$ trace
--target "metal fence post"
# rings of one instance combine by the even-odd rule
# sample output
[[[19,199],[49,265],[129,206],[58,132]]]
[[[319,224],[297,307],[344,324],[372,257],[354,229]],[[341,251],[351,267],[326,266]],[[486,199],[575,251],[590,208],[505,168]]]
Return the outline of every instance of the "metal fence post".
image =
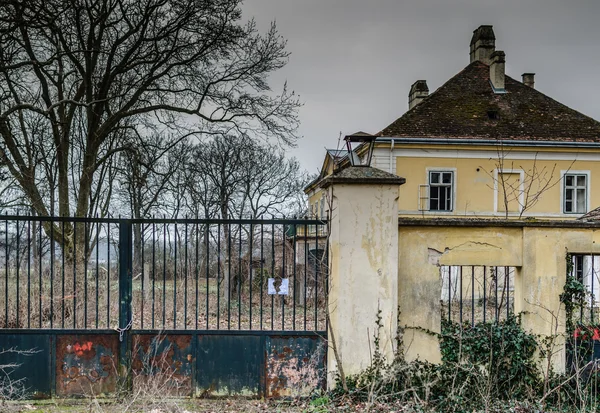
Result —
[[[121,220],[119,223],[119,328],[118,328],[120,344],[119,345],[119,357],[120,377],[122,381],[121,391],[131,391],[132,387],[131,362],[132,350],[132,340],[130,332],[132,325],[132,223],[128,220]]]

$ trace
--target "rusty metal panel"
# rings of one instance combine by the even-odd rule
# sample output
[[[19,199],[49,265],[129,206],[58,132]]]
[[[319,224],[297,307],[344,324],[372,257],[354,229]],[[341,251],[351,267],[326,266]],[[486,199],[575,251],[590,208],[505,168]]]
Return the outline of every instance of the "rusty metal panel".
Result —
[[[306,337],[299,337],[271,336],[266,338],[266,396],[271,398],[307,396],[319,388],[324,388],[326,376],[326,343],[324,339],[318,336]]]
[[[133,381],[134,391],[147,392],[158,392],[162,395],[173,396],[192,396],[192,366],[194,361],[192,347],[192,335],[177,334],[168,335],[133,334],[133,358],[132,367],[134,375]]]
[[[3,396],[11,398],[42,399],[51,397],[51,336],[46,334],[0,334],[0,366],[14,365],[14,368],[4,368],[0,380],[0,385],[3,389]],[[6,386],[9,382],[12,386]]]
[[[196,377],[196,395],[203,397],[238,396],[256,397],[260,395],[262,374],[264,337],[247,335],[206,335],[198,337]]]
[[[56,352],[56,393],[58,396],[103,395],[115,392],[118,377],[117,360],[119,342],[118,334],[87,334],[85,335],[57,335]]]

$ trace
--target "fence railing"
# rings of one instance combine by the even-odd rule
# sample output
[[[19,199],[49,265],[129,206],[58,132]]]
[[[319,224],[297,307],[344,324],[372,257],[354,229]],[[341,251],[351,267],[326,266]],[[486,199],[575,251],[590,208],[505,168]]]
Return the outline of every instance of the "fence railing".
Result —
[[[280,330],[326,330],[326,318],[328,255],[326,238],[327,226],[325,221],[275,219],[263,220],[152,219],[146,220],[97,219],[17,216],[0,216],[0,328],[101,329],[130,327],[135,329]]]
[[[515,268],[507,266],[483,266],[468,265],[464,266],[440,266],[440,274],[442,286],[441,303],[442,317],[450,321],[462,323],[469,322],[473,325],[479,322],[497,322],[505,319],[514,312],[514,284]]]

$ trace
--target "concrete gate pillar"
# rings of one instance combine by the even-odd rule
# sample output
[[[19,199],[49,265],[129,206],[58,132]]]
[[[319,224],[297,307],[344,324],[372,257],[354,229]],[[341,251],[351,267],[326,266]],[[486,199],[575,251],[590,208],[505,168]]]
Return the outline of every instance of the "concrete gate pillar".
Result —
[[[333,346],[334,340],[340,362],[346,375],[356,374],[370,365],[374,350],[373,337],[377,332],[376,326],[377,314],[381,310],[380,349],[388,358],[393,356],[397,327],[398,293],[398,189],[405,179],[374,168],[364,167],[349,167],[324,179],[320,185],[326,193],[330,220],[329,247],[329,295],[328,308],[330,320],[328,356],[328,387],[334,386],[335,373],[339,368]]]

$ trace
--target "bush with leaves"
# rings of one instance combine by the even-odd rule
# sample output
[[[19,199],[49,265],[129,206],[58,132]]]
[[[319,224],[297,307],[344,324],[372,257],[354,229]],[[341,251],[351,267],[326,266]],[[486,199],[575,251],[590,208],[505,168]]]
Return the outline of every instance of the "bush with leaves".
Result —
[[[414,403],[441,411],[456,412],[469,412],[480,409],[488,410],[499,403],[514,401],[533,403],[540,397],[541,382],[535,361],[537,345],[535,337],[522,330],[519,317],[512,317],[499,323],[481,323],[473,325],[454,323],[444,320],[439,336],[443,363],[435,364],[418,360],[410,362],[405,361],[400,344],[398,353],[392,362],[388,363],[379,350],[379,338],[377,333],[374,338],[375,347],[371,365],[359,375],[347,377],[348,394],[343,391],[343,386],[337,386],[332,396],[349,396],[356,401],[368,403],[385,403],[402,401]]]
[[[489,378],[489,397],[500,400],[519,399],[527,399],[533,396],[539,384],[539,374],[535,361],[535,353],[538,346],[535,336],[525,332],[522,328],[518,317],[513,316],[499,323],[478,323],[473,325],[452,323],[448,321],[443,321],[440,345],[443,364],[453,366],[457,364],[477,366],[480,374]]]

